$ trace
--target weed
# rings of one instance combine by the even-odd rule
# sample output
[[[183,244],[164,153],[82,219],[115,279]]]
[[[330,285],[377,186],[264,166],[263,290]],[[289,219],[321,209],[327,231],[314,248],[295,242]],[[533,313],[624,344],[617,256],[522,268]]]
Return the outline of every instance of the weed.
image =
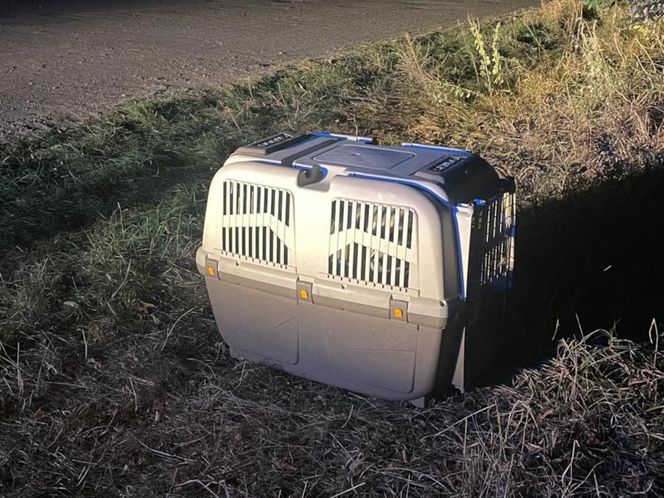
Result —
[[[478,76],[480,86],[484,87],[489,94],[492,94],[504,84],[505,80],[503,76],[503,63],[501,55],[499,51],[499,35],[501,26],[500,22],[496,23],[493,31],[493,35],[491,39],[490,50],[481,31],[481,27],[478,20],[471,20],[469,23],[469,28],[473,36],[476,53],[475,65]]]

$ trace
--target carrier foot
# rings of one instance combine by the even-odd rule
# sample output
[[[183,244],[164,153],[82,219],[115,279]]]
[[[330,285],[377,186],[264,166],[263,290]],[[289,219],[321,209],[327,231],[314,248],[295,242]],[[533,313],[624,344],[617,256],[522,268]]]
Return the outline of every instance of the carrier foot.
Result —
[[[411,404],[417,408],[422,409],[426,407],[427,396],[422,396],[424,397],[416,398],[418,399],[409,400],[410,404]]]

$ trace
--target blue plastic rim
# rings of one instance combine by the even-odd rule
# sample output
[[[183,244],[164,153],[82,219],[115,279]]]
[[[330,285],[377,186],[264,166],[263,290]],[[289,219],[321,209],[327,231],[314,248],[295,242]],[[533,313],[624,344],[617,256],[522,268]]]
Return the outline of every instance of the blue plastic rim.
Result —
[[[465,157],[471,156],[472,152],[463,149],[453,148],[435,145],[427,144],[420,144],[414,143],[406,142],[401,144],[402,147],[418,148],[422,149],[439,150],[448,153],[458,155]]]
[[[366,137],[356,136],[350,135],[338,134],[322,131],[315,131],[311,133],[312,136],[324,138],[330,138],[345,139],[359,142],[368,144],[372,144],[374,141],[374,137]]]

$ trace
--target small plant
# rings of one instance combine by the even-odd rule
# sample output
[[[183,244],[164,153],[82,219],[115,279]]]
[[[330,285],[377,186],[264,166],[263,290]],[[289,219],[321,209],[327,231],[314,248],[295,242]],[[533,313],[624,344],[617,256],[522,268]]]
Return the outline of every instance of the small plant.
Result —
[[[473,58],[480,86],[492,94],[505,83],[503,67],[503,58],[500,53],[499,48],[499,39],[501,23],[497,23],[493,31],[489,48],[482,32],[479,20],[475,19],[470,21],[470,30],[473,37],[474,47],[476,51]]]

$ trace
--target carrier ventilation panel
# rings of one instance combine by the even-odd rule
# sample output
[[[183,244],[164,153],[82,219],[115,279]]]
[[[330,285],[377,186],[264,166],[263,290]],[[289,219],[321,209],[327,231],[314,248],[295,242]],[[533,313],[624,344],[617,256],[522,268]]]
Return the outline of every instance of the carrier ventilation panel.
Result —
[[[286,190],[236,181],[224,181],[223,186],[223,199],[221,225],[221,248],[224,254],[261,263],[286,266],[293,264],[294,231],[293,222],[293,201],[292,194]]]
[[[497,197],[495,201],[487,205],[486,209],[478,216],[483,232],[480,244],[484,250],[481,256],[480,269],[480,284],[509,287],[514,264],[514,243],[515,209],[514,194],[506,193]]]
[[[333,278],[347,279],[370,286],[386,286],[403,289],[417,288],[416,254],[416,217],[414,211],[408,208],[375,204],[344,199],[336,199],[331,203],[330,222],[330,233],[328,259],[328,275]]]
[[[469,285],[478,293],[482,288],[507,289],[511,287],[511,283],[514,264],[514,240],[516,224],[516,210],[514,193],[506,192],[493,198],[481,207],[476,207],[473,218],[471,241],[471,272],[469,276]]]

